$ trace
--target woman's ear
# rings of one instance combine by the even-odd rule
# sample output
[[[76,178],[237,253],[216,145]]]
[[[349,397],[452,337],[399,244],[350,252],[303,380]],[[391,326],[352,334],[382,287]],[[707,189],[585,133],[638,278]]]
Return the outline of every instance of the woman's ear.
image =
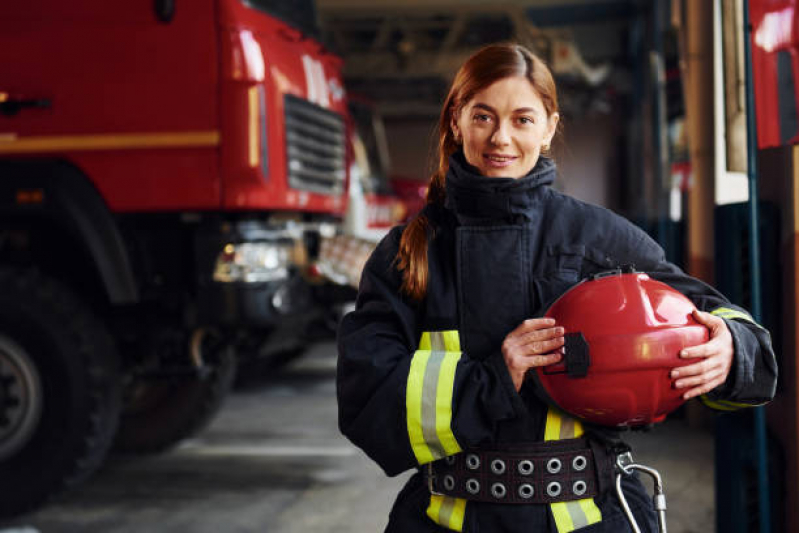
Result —
[[[555,112],[548,117],[547,125],[547,129],[545,137],[545,141],[543,144],[548,146],[551,145],[552,140],[556,132],[559,121],[559,113]]]
[[[450,128],[454,139],[457,144],[461,144],[461,137],[459,128],[457,124],[456,117],[453,116],[450,121]]]

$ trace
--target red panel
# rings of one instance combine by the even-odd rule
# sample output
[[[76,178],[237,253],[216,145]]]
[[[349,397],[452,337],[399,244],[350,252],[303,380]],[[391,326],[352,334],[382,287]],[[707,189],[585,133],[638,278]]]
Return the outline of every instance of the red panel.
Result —
[[[791,71],[784,74],[792,77],[793,85],[795,89],[793,108],[799,110],[799,38],[796,0],[750,0],[750,16],[753,30],[752,37],[752,60],[756,107],[758,144],[760,148],[772,147],[799,142],[799,135],[794,135],[789,139],[782,139],[781,125],[797,118],[787,116],[785,109],[787,102],[783,102],[783,110],[780,107],[778,55],[788,53],[790,58]]]

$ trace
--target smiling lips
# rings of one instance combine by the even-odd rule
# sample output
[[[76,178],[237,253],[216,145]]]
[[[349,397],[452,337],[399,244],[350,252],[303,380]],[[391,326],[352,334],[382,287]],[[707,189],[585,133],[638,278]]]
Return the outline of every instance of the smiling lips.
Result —
[[[514,162],[518,157],[514,156],[498,154],[484,154],[484,158],[487,162],[489,166],[496,168],[500,168],[508,166]]]

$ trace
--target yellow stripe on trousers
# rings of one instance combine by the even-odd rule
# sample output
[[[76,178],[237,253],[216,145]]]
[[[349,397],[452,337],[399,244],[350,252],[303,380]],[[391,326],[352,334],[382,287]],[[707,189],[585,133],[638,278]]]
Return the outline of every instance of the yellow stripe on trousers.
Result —
[[[462,532],[466,505],[466,500],[458,498],[454,498],[446,496],[431,494],[431,500],[426,512],[429,518],[439,525],[453,531]]]
[[[559,533],[567,533],[601,521],[602,517],[601,512],[591,497],[585,499],[549,504]],[[552,407],[548,408],[544,440],[549,441],[576,438],[580,437],[584,432],[582,425],[579,421]]]

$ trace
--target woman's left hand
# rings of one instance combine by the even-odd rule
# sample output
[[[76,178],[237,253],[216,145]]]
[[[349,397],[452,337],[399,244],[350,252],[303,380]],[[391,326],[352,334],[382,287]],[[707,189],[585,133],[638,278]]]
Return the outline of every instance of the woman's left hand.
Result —
[[[693,316],[697,322],[706,326],[710,333],[710,340],[706,343],[681,350],[679,357],[686,359],[702,359],[696,363],[673,369],[670,375],[675,380],[674,385],[676,389],[687,389],[682,396],[685,400],[707,393],[723,383],[729,374],[732,364],[734,349],[732,336],[723,319],[709,313],[693,310]]]

